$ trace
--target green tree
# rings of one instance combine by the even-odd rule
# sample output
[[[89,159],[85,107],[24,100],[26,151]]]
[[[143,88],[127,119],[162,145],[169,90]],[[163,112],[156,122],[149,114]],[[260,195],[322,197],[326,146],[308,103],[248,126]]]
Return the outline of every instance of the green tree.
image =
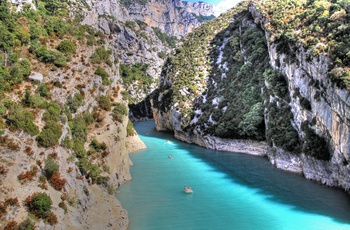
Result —
[[[30,201],[27,204],[30,210],[31,211],[35,214],[40,217],[44,217],[47,212],[51,209],[52,201],[50,197],[45,193],[37,193],[39,194],[34,194],[32,198],[31,196],[28,200]]]
[[[72,41],[68,40],[64,40],[59,43],[59,45],[55,48],[58,50],[63,53],[68,53],[70,54],[75,53],[76,49],[76,45]]]

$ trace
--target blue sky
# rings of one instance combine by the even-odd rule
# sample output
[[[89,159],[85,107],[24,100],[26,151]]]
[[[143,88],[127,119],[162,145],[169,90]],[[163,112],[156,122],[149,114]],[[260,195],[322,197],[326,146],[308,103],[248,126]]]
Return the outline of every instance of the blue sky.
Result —
[[[233,7],[234,6],[239,2],[243,0],[184,0],[182,1],[196,2],[200,1],[216,5],[220,8],[219,9],[223,11]]]

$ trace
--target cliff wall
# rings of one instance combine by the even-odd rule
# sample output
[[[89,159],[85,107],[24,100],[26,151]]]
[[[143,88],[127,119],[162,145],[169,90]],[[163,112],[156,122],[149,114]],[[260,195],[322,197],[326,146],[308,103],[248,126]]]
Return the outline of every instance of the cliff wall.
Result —
[[[153,99],[153,111],[158,130],[173,130],[176,137],[184,141],[197,144],[209,148],[230,151],[242,150],[239,144],[248,140],[254,143],[266,142],[261,149],[253,148],[262,155],[267,155],[271,163],[282,169],[303,174],[306,178],[318,181],[326,185],[340,187],[346,190],[350,188],[348,159],[350,150],[349,115],[349,91],[332,80],[329,73],[334,66],[334,59],[325,52],[316,52],[302,41],[296,42],[281,31],[277,32],[270,28],[273,22],[268,13],[273,11],[274,3],[266,3],[267,11],[257,2],[243,3],[214,21],[195,30],[193,34],[188,35],[184,45],[171,56],[163,69],[159,90]],[[247,143],[247,152],[252,154],[252,145]],[[186,66],[182,59],[190,62],[192,66]],[[240,139],[237,143],[231,139]],[[187,54],[187,60],[182,54]],[[225,21],[231,23],[223,25]]]

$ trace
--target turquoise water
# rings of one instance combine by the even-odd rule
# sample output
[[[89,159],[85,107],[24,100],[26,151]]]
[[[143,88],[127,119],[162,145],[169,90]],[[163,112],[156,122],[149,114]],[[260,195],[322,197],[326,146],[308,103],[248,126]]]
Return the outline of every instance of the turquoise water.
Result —
[[[350,229],[350,196],[344,192],[326,187],[305,179],[298,175],[284,172],[275,168],[264,158],[249,155],[214,151],[180,142],[174,139],[170,133],[155,132],[153,120],[134,124],[138,133],[149,149],[129,155],[134,164],[131,170],[133,181],[123,185],[119,188],[117,197],[128,212],[130,221],[130,230],[217,230],[225,229],[244,230],[258,229],[269,230],[341,230]],[[194,194],[186,194],[182,191],[184,186],[192,186]],[[167,157],[173,155],[173,160]]]

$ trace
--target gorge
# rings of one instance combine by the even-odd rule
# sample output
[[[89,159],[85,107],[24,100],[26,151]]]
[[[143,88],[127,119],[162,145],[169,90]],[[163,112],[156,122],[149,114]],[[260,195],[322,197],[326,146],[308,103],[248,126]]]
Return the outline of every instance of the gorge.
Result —
[[[113,196],[117,188],[131,179],[129,153],[146,147],[139,138],[130,120],[155,119],[157,131],[171,131],[177,139],[210,149],[246,153],[264,156],[278,168],[303,175],[307,179],[348,191],[350,187],[349,169],[350,145],[350,100],[349,96],[350,62],[350,6],[348,1],[310,0],[292,0],[284,1],[260,0],[244,1],[221,15],[212,5],[201,2],[193,3],[176,0],[75,0],[59,1],[55,0],[17,1],[0,1],[0,123],[0,228],[13,229],[49,228],[53,226],[62,229],[127,229],[129,222],[126,211]]]

